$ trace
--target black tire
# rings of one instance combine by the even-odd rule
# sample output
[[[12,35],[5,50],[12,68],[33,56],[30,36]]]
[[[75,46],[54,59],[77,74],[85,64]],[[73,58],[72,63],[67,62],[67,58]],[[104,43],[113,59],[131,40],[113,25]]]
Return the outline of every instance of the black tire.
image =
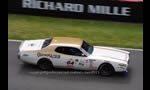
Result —
[[[37,64],[40,69],[45,70],[52,70],[53,68],[53,66],[50,60],[46,59],[42,59],[40,60],[39,60],[38,64]]]
[[[99,71],[100,75],[105,76],[110,76],[114,74],[114,69],[112,65],[108,64],[102,64],[99,69]]]

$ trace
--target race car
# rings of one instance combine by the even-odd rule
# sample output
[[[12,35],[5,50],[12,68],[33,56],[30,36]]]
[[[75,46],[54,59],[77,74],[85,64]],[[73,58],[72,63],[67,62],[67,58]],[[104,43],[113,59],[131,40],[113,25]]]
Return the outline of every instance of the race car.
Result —
[[[85,41],[79,38],[67,37],[54,37],[52,38],[45,39],[39,40],[26,40],[22,42],[19,48],[18,57],[21,61],[31,64],[36,65],[41,69],[44,70],[51,70],[54,68],[63,68],[79,70],[88,70],[97,71],[101,74],[99,75],[108,76],[113,75],[114,72],[122,72],[127,71],[128,66],[129,62],[129,52],[127,51],[117,49],[108,47],[100,46],[93,46],[89,44]]]

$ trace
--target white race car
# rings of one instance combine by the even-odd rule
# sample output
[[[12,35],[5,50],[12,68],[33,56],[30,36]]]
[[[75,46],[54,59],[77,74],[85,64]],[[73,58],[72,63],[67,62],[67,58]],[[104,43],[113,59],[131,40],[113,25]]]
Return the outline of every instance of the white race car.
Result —
[[[96,70],[102,75],[107,76],[111,75],[115,72],[120,72],[127,71],[128,64],[129,60],[129,52],[112,48],[107,47],[97,46],[93,47],[93,46],[88,44],[87,42],[83,40],[78,38],[64,37],[55,37],[44,40],[26,40],[23,42],[21,44],[19,48],[18,58],[24,62],[31,64],[37,65],[40,69],[46,70],[50,70],[56,67],[57,68],[67,68],[81,70]]]

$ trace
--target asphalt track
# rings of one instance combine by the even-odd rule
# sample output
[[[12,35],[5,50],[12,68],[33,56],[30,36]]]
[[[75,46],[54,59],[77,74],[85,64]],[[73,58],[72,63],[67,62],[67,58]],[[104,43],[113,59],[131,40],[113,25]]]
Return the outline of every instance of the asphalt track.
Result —
[[[52,71],[43,71],[39,70],[36,66],[25,64],[24,64],[16,58],[18,47],[20,43],[18,42],[8,42],[8,90],[143,90],[143,51],[141,51],[127,50],[131,52],[129,69],[127,74],[121,73],[114,73],[116,74],[110,77],[103,77],[96,74],[96,72],[89,72],[70,70],[56,69]]]

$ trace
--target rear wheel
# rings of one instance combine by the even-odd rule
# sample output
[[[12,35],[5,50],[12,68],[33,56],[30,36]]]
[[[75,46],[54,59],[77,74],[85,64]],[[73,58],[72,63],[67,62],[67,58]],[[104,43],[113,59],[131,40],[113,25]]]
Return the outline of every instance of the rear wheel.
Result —
[[[105,76],[109,76],[113,75],[114,71],[114,69],[112,65],[108,64],[102,64],[99,69],[100,75]]]
[[[39,68],[43,70],[52,70],[53,68],[53,66],[50,60],[46,59],[41,59],[40,61],[39,59],[38,66]]]

